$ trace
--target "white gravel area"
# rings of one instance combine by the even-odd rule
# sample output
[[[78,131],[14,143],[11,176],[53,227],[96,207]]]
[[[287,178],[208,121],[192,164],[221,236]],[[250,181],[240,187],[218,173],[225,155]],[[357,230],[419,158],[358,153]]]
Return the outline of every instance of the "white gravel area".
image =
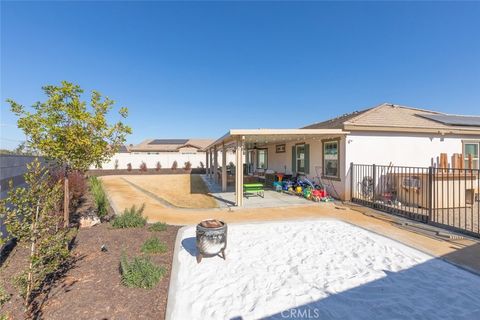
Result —
[[[172,275],[172,280],[167,317],[173,319],[370,319],[480,319],[480,277],[393,240],[340,221],[324,219],[320,220],[243,224],[232,224],[228,226],[227,261],[217,257],[205,258],[198,265],[195,258],[195,227],[185,228],[179,236],[182,240],[174,258],[176,273]]]

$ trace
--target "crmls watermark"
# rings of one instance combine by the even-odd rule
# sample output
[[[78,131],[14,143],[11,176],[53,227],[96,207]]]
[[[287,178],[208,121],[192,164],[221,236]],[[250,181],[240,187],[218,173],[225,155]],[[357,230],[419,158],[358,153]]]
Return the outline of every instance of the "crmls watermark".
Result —
[[[281,312],[281,317],[285,319],[320,319],[320,309],[316,308],[294,308],[286,310],[285,310]]]

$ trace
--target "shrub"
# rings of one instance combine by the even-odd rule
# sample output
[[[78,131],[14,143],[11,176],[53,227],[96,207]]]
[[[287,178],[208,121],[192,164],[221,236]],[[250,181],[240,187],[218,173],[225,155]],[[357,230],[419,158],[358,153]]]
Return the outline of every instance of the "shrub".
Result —
[[[147,170],[147,166],[145,162],[143,160],[140,165],[140,167],[139,167],[141,172],[146,172]]]
[[[176,170],[178,166],[178,164],[176,160],[172,163],[172,170]]]
[[[103,188],[102,185],[101,181],[96,177],[91,177],[89,178],[90,190],[93,196],[95,203],[97,211],[98,217],[102,218],[106,216],[108,212],[108,200]]]
[[[74,208],[78,206],[87,189],[87,182],[85,177],[83,173],[79,171],[75,171],[68,173],[68,177],[69,193],[70,203]],[[51,173],[52,180],[50,184],[52,186],[59,182],[64,183],[65,178],[65,174],[64,170],[56,170]]]
[[[201,160],[200,164],[200,168],[203,169],[205,168],[205,165]]]
[[[155,286],[166,273],[166,269],[162,266],[158,266],[151,262],[151,260],[147,257],[134,257],[133,260],[129,261],[125,254],[122,254],[120,265],[121,272],[122,276],[122,282],[125,286],[130,287],[151,289]]]
[[[161,242],[158,238],[154,237],[152,237],[144,242],[141,248],[141,252],[147,254],[153,254],[164,253],[167,251],[167,247],[165,243]]]
[[[79,171],[75,171],[68,174],[70,201],[73,207],[77,207],[80,203],[81,199],[84,195],[88,187],[87,186],[87,182],[85,176]]]
[[[157,161],[156,166],[156,171],[160,171],[160,170],[162,167],[160,161]]]
[[[184,167],[185,170],[190,170],[192,166],[190,161],[186,161],[188,162],[185,162]]]
[[[3,287],[3,286],[0,285],[0,307],[4,306],[2,305],[4,304],[10,300],[10,296]]]
[[[19,274],[14,280],[18,279],[17,286],[24,300],[25,311],[29,311],[33,299],[47,279],[56,273],[67,260],[69,256],[68,245],[69,241],[67,237],[69,228],[59,229],[60,217],[56,215],[58,205],[62,198],[61,185],[58,183],[51,187],[50,174],[36,159],[26,166],[28,170],[24,177],[27,187],[13,188],[13,181],[10,182],[8,196],[0,201],[0,213],[7,232],[0,240],[0,245],[13,238],[17,238],[17,245],[30,248],[27,260],[28,264],[23,268],[19,268]]]
[[[167,225],[165,223],[161,222],[158,222],[151,224],[148,229],[149,231],[154,232],[159,232],[167,230]]]
[[[127,166],[127,171],[130,171],[128,172],[132,171],[132,167],[131,163],[128,163]]]
[[[133,228],[145,226],[147,218],[143,217],[143,212],[146,204],[142,204],[142,205],[138,210],[134,204],[130,209],[125,209],[123,214],[116,217],[111,225],[115,228]]]

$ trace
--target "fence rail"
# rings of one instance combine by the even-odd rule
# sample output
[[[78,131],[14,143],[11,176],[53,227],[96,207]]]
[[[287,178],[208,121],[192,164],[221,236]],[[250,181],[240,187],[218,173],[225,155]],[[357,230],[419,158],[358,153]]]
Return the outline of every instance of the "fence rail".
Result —
[[[447,228],[473,236],[480,237],[480,177],[480,169],[461,169],[426,167],[416,167],[352,164],[350,169],[351,175],[351,198],[353,202],[418,221]]]

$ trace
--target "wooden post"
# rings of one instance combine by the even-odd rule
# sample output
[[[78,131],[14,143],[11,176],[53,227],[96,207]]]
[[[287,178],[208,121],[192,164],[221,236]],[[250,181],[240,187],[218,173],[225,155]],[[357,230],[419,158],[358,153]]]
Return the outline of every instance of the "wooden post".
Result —
[[[227,155],[224,142],[222,142],[222,192],[226,192],[227,190],[227,167],[226,169],[227,162],[227,158],[226,160]]]
[[[218,183],[218,152],[216,144],[214,147],[214,156],[213,163],[214,167],[213,169],[214,179],[215,183]]]
[[[209,150],[206,150],[205,154],[206,156],[206,162],[205,164],[206,174],[208,178],[209,170]]]
[[[447,154],[445,153],[441,153],[440,156],[440,166],[442,169],[442,171],[446,171],[444,170],[448,169],[448,163]]]
[[[209,158],[210,164],[210,178],[213,178],[214,173],[213,170],[213,153],[211,148],[210,150],[210,160]]]

